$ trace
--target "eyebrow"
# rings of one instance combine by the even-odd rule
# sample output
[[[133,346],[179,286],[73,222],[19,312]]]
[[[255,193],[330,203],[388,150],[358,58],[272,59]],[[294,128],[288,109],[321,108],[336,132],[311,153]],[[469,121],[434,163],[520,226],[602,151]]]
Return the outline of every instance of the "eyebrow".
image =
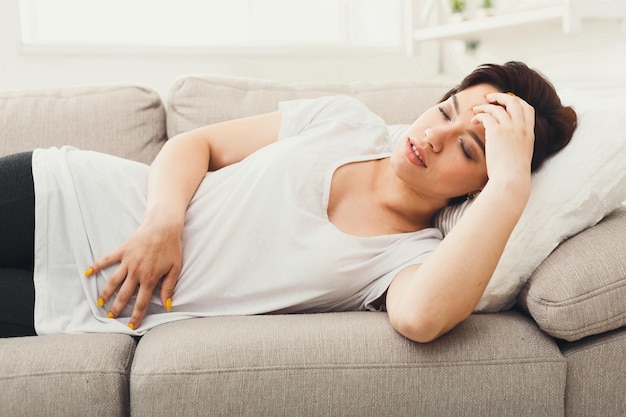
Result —
[[[468,133],[481,149],[483,153],[484,155],[485,153],[485,145],[479,137],[474,131],[468,129]],[[460,109],[458,101],[456,94],[454,94],[451,96],[454,108],[457,115],[460,113]]]
[[[456,96],[456,94],[451,95],[452,99],[456,114],[458,115],[460,112],[458,100]]]
[[[470,130],[467,131],[467,132],[478,145],[481,149],[483,153],[484,155],[485,153],[485,145],[479,137],[474,131]]]

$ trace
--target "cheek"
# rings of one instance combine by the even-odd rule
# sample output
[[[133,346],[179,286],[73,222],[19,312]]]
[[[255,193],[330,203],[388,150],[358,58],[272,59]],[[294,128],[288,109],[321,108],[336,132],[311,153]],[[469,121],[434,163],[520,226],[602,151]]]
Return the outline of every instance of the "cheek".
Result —
[[[419,139],[423,137],[424,132],[427,128],[435,126],[440,123],[443,123],[439,111],[435,107],[436,113],[431,108],[422,114],[415,120],[413,122],[404,133],[403,137],[407,137],[407,136]]]
[[[403,155],[403,145],[406,141],[406,139],[403,135],[397,142],[394,148],[390,157],[390,162],[394,165],[398,163]]]
[[[473,162],[469,162],[462,157],[454,157],[444,162],[448,166],[447,175],[448,179],[453,183],[458,184],[459,188],[467,188],[478,189],[483,187],[487,181],[487,173],[484,164],[479,165]]]

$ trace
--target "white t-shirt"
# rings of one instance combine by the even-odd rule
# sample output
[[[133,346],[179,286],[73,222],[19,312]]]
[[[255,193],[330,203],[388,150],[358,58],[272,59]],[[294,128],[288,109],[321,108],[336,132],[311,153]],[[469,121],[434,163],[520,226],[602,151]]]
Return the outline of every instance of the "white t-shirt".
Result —
[[[35,320],[37,333],[115,332],[139,335],[159,324],[191,317],[259,314],[275,312],[319,312],[369,309],[371,303],[384,293],[394,276],[407,265],[423,262],[440,241],[441,235],[437,229],[372,237],[357,237],[344,233],[328,220],[327,207],[333,172],[346,163],[389,157],[391,151],[389,132],[383,121],[358,101],[345,97],[326,97],[280,103],[283,119],[278,142],[261,149],[242,161],[206,175],[188,207],[183,233],[183,266],[172,300],[172,311],[167,313],[161,305],[157,288],[147,315],[135,332],[127,327],[133,302],[115,319],[106,318],[112,299],[100,309],[96,304],[97,296],[116,267],[112,266],[89,278],[83,277],[83,271],[94,261],[118,248],[141,223],[145,207],[147,166],[111,156],[67,147],[35,151],[33,159],[33,171],[36,189],[35,284],[36,291]]]

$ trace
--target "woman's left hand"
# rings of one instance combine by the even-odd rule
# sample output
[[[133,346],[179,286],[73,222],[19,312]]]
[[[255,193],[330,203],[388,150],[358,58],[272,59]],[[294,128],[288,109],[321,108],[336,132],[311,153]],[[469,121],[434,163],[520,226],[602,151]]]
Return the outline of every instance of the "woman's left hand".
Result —
[[[534,146],[534,138],[535,112],[534,108],[522,99],[510,93],[491,93],[486,96],[488,103],[474,107],[475,116],[472,122],[482,124],[485,130],[486,152],[486,159],[489,181],[502,181],[507,185],[517,184],[521,179],[524,185],[529,185],[531,164]]]

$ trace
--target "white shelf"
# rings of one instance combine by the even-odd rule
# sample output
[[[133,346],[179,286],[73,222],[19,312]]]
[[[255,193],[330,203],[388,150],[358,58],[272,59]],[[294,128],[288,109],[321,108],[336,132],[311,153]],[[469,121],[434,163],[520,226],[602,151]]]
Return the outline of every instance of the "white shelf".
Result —
[[[561,21],[565,16],[565,6],[561,5],[546,7],[516,13],[480,18],[425,28],[416,30],[413,35],[414,41],[443,40],[449,39],[476,40],[480,35],[490,31],[541,22],[552,21]]]

